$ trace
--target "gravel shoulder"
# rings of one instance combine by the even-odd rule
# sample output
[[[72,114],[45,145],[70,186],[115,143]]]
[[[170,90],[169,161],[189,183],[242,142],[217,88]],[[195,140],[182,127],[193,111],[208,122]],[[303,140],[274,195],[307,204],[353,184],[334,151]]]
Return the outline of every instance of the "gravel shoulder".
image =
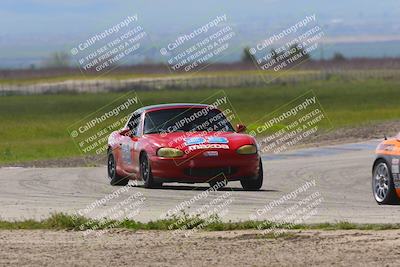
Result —
[[[99,236],[83,237],[81,232],[33,230],[24,230],[10,231],[0,231],[0,265],[25,266],[112,266],[120,265],[139,266],[199,266],[203,265],[218,266],[307,266],[311,265],[326,266],[398,266],[400,262],[400,253],[397,248],[400,243],[400,230],[376,231],[359,231],[355,230],[337,231],[291,231],[287,237],[275,238],[268,238],[255,231],[199,232],[187,237],[183,234],[171,238],[171,232],[155,231],[145,231],[111,230]]]

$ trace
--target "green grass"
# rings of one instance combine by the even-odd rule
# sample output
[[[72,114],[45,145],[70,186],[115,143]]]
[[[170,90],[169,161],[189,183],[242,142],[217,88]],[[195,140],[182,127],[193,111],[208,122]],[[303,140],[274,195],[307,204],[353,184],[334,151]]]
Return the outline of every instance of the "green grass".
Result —
[[[108,104],[124,93],[101,93],[97,94],[65,94],[22,96],[0,96],[0,164],[42,159],[71,157],[82,155],[69,136],[67,130],[69,126],[101,107]],[[400,82],[393,80],[385,81],[381,80],[345,81],[337,80],[333,76],[332,80],[307,82],[294,85],[283,84],[279,85],[268,85],[262,88],[248,88],[224,89],[240,118],[245,124],[251,124],[300,95],[312,89],[316,94],[326,113],[333,125],[333,129],[349,126],[350,127],[369,123],[400,119],[399,90]],[[201,102],[221,89],[190,90],[167,90],[144,92],[137,92],[138,96],[144,105],[174,102]]]
[[[278,224],[268,221],[252,221],[230,222],[223,222],[218,218],[212,218],[211,223],[205,224],[203,228],[199,228],[200,224],[205,222],[204,219],[184,217],[183,221],[181,217],[176,217],[168,219],[161,219],[144,223],[128,219],[120,221],[106,220],[105,224],[98,220],[94,220],[82,217],[76,217],[62,213],[54,213],[49,217],[40,221],[34,220],[10,221],[0,220],[0,230],[8,230],[27,229],[32,230],[37,229],[60,230],[68,230],[83,231],[95,228],[99,230],[107,229],[114,225],[114,228],[137,230],[160,230],[169,231],[182,229],[182,221],[187,225],[186,229],[201,229],[207,231],[222,231],[255,229],[262,230],[274,228],[275,229],[312,230],[381,230],[400,229],[400,224],[358,224],[346,222],[311,224]],[[195,220],[195,223],[190,223],[190,220]],[[265,234],[273,234],[272,231]]]

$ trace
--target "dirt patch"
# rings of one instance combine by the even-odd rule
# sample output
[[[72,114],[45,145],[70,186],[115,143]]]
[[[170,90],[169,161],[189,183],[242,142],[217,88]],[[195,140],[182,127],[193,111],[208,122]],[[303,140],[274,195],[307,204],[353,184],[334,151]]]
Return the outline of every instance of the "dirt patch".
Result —
[[[145,266],[200,266],[204,265],[217,266],[304,266],[314,265],[325,266],[331,265],[338,266],[398,266],[400,262],[400,253],[397,248],[400,242],[400,230],[376,231],[292,231],[290,237],[272,238],[260,238],[260,233],[255,231],[199,232],[188,237],[182,236],[171,237],[171,232],[153,231],[145,231],[111,230],[100,236],[83,237],[81,232],[30,230],[17,230],[15,231],[0,231],[0,265],[37,266],[114,266],[118,265]]]

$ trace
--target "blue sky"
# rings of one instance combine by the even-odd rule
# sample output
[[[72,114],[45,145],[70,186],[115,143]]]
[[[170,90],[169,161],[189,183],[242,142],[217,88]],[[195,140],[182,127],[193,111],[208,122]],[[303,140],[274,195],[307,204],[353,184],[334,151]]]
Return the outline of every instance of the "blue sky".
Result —
[[[262,38],[292,23],[305,16],[313,13],[317,15],[318,21],[325,29],[331,39],[346,36],[350,37],[365,36],[390,36],[400,36],[400,3],[396,0],[377,1],[373,0],[341,0],[337,1],[321,0],[229,0],[215,1],[211,0],[195,1],[173,0],[149,0],[145,1],[111,0],[1,0],[0,6],[0,59],[14,57],[42,57],[50,51],[68,50],[75,43],[120,21],[128,15],[138,14],[141,24],[156,43],[175,36],[201,24],[218,15],[227,14],[230,19],[230,23],[235,26],[240,36],[238,45],[246,45]]]
[[[291,1],[265,0],[256,0],[242,1],[234,0],[214,1],[208,0],[202,1],[162,0],[140,1],[116,0],[66,0],[1,0],[0,5],[0,34],[9,34],[56,33],[61,31],[68,33],[91,31],[123,16],[130,13],[138,13],[149,27],[155,30],[167,30],[172,27],[178,29],[185,27],[217,14],[224,13],[230,14],[239,23],[254,23],[264,20],[272,20],[279,24],[289,20],[295,19],[311,12],[316,12],[319,17],[327,21],[334,20],[356,21],[361,20],[374,22],[375,20],[388,21],[400,15],[400,3],[394,0],[376,1],[367,0],[359,1],[315,1],[295,0]]]

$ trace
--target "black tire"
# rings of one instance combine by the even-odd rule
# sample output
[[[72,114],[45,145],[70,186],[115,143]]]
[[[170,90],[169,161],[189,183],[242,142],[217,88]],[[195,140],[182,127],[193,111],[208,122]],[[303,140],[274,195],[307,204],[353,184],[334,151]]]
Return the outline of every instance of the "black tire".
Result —
[[[116,173],[116,163],[115,158],[111,150],[108,153],[107,162],[107,166],[108,176],[110,180],[110,184],[114,186],[124,186],[128,184],[129,180],[129,178],[121,176]]]
[[[372,190],[375,201],[380,205],[385,204],[396,204],[400,202],[396,194],[393,180],[393,176],[389,167],[386,161],[382,159],[375,162],[372,174]]]
[[[263,168],[261,159],[260,158],[259,165],[259,170],[257,176],[248,178],[241,179],[241,184],[244,190],[254,191],[258,190],[262,187],[263,181]]]
[[[150,162],[146,153],[145,152],[141,154],[140,159],[140,173],[141,177],[144,182],[144,187],[147,188],[157,188],[162,186],[162,183],[160,182],[155,182],[151,171],[151,167]]]

